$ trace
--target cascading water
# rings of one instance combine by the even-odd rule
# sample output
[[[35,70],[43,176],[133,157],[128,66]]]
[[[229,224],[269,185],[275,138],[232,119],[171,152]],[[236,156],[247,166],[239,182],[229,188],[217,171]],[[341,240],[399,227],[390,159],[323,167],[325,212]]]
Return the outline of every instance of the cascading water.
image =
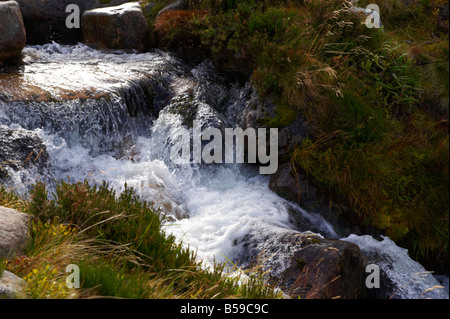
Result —
[[[71,181],[89,180],[94,183],[105,180],[118,191],[122,190],[125,183],[136,190],[142,199],[152,203],[170,216],[164,228],[197,252],[198,257],[208,262],[230,260],[235,261],[241,258],[241,247],[235,242],[251,233],[257,245],[264,245],[264,237],[298,230],[318,233],[328,238],[340,238],[331,225],[320,216],[307,212],[279,197],[268,188],[268,177],[259,175],[250,167],[236,164],[206,165],[177,165],[170,160],[171,147],[175,145],[180,129],[198,119],[203,125],[221,128],[235,126],[235,116],[226,111],[245,101],[245,87],[225,82],[207,62],[194,66],[188,65],[161,51],[139,54],[116,52],[101,52],[82,45],[64,46],[53,43],[42,46],[26,47],[24,51],[24,64],[21,68],[0,74],[0,126],[4,129],[21,130],[39,137],[43,141],[51,163],[47,170],[9,169],[6,184],[22,193],[26,192],[29,181],[35,179],[58,180],[70,177]],[[386,238],[381,243],[369,236],[351,235],[343,239],[357,243],[367,258],[380,264],[393,283],[393,289],[402,288],[395,296],[401,298],[448,298],[448,293],[442,289],[426,290],[439,284],[432,276],[416,281],[409,280],[416,272],[425,271],[420,265],[409,258],[407,253]],[[306,222],[303,230],[292,223],[290,213],[294,209]],[[285,267],[281,253],[272,264],[279,268]]]

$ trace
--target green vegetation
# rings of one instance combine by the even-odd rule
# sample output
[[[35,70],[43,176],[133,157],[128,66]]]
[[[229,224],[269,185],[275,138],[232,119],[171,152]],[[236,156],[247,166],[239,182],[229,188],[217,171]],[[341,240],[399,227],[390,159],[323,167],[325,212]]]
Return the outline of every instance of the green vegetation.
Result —
[[[22,298],[84,298],[96,296],[109,296],[127,298],[272,298],[280,297],[274,287],[265,283],[258,271],[248,272],[248,278],[227,276],[227,264],[215,264],[211,270],[202,268],[194,253],[175,241],[174,237],[165,233],[162,227],[161,216],[138,198],[131,189],[126,187],[122,194],[117,194],[106,184],[99,186],[93,186],[86,182],[73,183],[59,182],[51,200],[48,195],[44,184],[37,182],[26,201],[20,199],[4,188],[0,188],[0,206],[14,207],[32,215],[31,236],[24,255],[17,255],[0,263],[0,269],[7,269],[25,280]],[[67,274],[65,270],[68,264],[76,264],[80,267],[81,289],[68,289],[65,283]],[[242,279],[244,283],[238,283]]]
[[[189,10],[170,11],[156,18],[156,13],[172,0],[145,1],[157,3],[145,16],[162,43],[173,45],[195,45],[213,58],[220,59],[225,56],[249,56],[252,64],[251,80],[262,96],[270,96],[276,105],[275,116],[259,119],[270,127],[290,126],[301,113],[312,129],[300,145],[293,146],[289,155],[293,164],[351,208],[355,219],[363,225],[378,228],[400,245],[409,249],[412,256],[431,269],[448,269],[449,216],[448,133],[449,63],[448,32],[438,22],[439,6],[449,1],[433,0],[379,0],[383,29],[369,29],[362,23],[366,16],[353,12],[345,0],[217,0],[193,1]],[[48,195],[45,185],[38,183],[25,200],[0,187],[0,205],[18,209],[33,216],[30,241],[25,253],[0,262],[0,273],[6,269],[25,279],[24,298],[80,298],[96,296],[111,296],[129,298],[274,298],[279,296],[273,287],[265,283],[258,271],[248,272],[248,281],[243,284],[226,276],[226,265],[217,264],[211,269],[203,269],[192,252],[162,230],[162,216],[139,199],[129,187],[118,195],[106,184],[95,186],[88,183],[59,182],[54,196]],[[77,264],[81,271],[81,289],[75,291],[65,286],[67,264]],[[357,3],[362,8],[372,1],[364,0]],[[297,268],[303,268],[304,262],[297,259]]]
[[[439,22],[439,7],[449,1],[435,0],[378,0],[383,28],[371,30],[364,25],[366,15],[350,10],[350,3],[342,0],[261,0],[209,0],[192,5],[189,11],[174,11],[159,16],[155,23],[155,29],[164,41],[183,45],[188,37],[212,57],[220,60],[224,55],[250,56],[253,64],[251,79],[261,95],[273,98],[277,107],[275,116],[262,119],[263,124],[272,127],[288,126],[302,113],[311,128],[309,137],[291,150],[291,163],[352,208],[354,218],[364,225],[378,228],[399,244],[409,249],[412,256],[433,269],[448,269],[449,214],[448,135],[449,64],[448,31]],[[372,2],[363,0],[356,4],[362,8]]]

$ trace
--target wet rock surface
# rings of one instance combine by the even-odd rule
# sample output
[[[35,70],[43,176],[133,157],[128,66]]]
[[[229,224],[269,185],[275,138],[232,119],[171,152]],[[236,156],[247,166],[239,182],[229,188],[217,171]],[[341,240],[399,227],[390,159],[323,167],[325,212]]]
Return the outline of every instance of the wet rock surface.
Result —
[[[34,133],[23,129],[11,129],[4,126],[0,126],[0,182],[8,182],[13,176],[16,178],[22,174],[15,176],[15,173],[18,173],[23,170],[34,173],[34,177],[42,176],[47,181],[51,171],[50,159],[43,141]],[[22,182],[26,182],[26,175],[20,177],[23,178]]]
[[[245,96],[242,103],[234,105],[231,109],[233,113],[233,117],[236,121],[237,125],[243,128],[269,128],[271,123],[266,123],[267,119],[275,116],[276,112],[276,106],[270,97],[261,97],[256,88],[249,83],[246,87]],[[289,125],[279,127],[279,153],[281,157],[291,151],[295,145],[299,144],[307,135],[309,128],[304,119],[298,114],[291,122]]]
[[[73,44],[82,40],[82,31],[78,28],[67,28],[66,23],[66,19],[72,11],[66,12],[67,5],[73,4],[78,6],[81,14],[85,11],[90,9],[123,4],[131,0],[48,0],[44,1],[40,0],[17,0],[20,6],[27,34],[27,44],[42,44],[54,41],[62,43],[69,43]]]
[[[366,296],[370,298],[381,299],[448,299],[448,284],[446,288],[433,276],[432,272],[428,271],[420,264],[412,260],[409,255],[408,250],[398,246],[389,238],[383,235],[379,240],[367,235],[358,236],[353,234],[341,240],[352,242],[361,247],[364,269],[367,269],[366,276],[372,275],[368,278],[369,286],[366,290]],[[371,286],[376,283],[376,286]]]
[[[18,297],[20,293],[22,284],[23,284],[23,280],[12,273],[8,271],[4,270],[2,274],[0,271],[0,299],[13,299]]]

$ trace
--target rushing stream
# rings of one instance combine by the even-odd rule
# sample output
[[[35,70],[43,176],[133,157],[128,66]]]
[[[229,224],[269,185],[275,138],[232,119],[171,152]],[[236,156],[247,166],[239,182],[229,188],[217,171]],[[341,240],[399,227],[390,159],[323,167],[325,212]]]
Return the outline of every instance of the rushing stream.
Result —
[[[311,231],[327,238],[348,240],[357,244],[367,259],[376,261],[393,283],[394,298],[448,298],[448,289],[425,290],[441,284],[419,264],[408,257],[407,251],[397,246],[387,237],[379,241],[367,235],[337,234],[330,223],[314,212],[307,212],[279,197],[268,188],[268,176],[259,175],[257,169],[241,164],[177,165],[170,160],[171,149],[176,143],[181,129],[196,120],[204,127],[236,127],[235,121],[246,102],[248,86],[226,80],[206,61],[198,65],[188,65],[168,54],[160,51],[138,54],[118,52],[100,52],[83,45],[65,46],[53,43],[42,46],[25,47],[24,52],[24,65],[16,69],[0,73],[0,129],[18,129],[36,135],[44,142],[51,163],[44,171],[28,168],[17,171],[10,170],[7,185],[24,194],[35,179],[42,179],[52,187],[54,179],[61,180],[100,182],[105,180],[118,191],[123,189],[125,182],[136,190],[142,199],[152,203],[170,216],[164,228],[197,252],[198,257],[208,262],[237,261],[242,257],[240,247],[234,242],[250,233],[263,235],[268,232]],[[308,229],[299,229],[291,220],[290,213],[293,209],[307,221]],[[283,256],[279,256],[276,265],[283,268]]]

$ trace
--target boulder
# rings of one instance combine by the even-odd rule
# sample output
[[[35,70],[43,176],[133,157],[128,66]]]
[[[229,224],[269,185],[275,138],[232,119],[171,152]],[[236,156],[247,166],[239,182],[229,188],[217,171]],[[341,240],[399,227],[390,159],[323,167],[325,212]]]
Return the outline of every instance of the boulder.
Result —
[[[9,256],[9,254],[19,253],[25,248],[26,242],[28,238],[29,232],[29,228],[30,216],[13,209],[0,206],[0,258],[5,258]]]
[[[189,8],[189,3],[193,0],[175,0],[175,1],[162,8],[158,13],[157,16],[158,16],[164,13],[165,12],[172,10],[185,10]]]
[[[439,26],[444,32],[448,33],[449,31],[449,3],[445,3],[447,4],[442,4],[439,8],[437,20],[437,22]]]
[[[11,176],[20,171],[25,169],[30,173],[35,172],[31,175],[39,175],[46,178],[49,177],[51,170],[50,158],[42,141],[35,133],[22,129],[12,129],[0,126],[0,181],[7,183]],[[28,182],[23,180],[21,181],[14,181],[17,182]]]
[[[0,65],[4,62],[19,56],[26,43],[26,33],[21,13],[17,2],[13,1],[8,1],[4,2],[0,2]]]
[[[298,167],[294,170],[291,162],[280,162],[276,174],[270,175],[269,188],[278,195],[293,203],[295,203],[307,211],[314,212],[322,216],[328,222],[333,225],[335,231],[341,236],[347,236],[352,233],[370,232],[376,236],[380,233],[378,230],[364,226],[355,216],[356,216],[346,204],[344,201],[330,194],[328,190],[314,182],[311,178],[308,178],[306,173]],[[304,222],[303,218],[296,210],[291,213],[291,218],[294,225],[299,226]]]
[[[17,298],[20,293],[21,287],[23,283],[23,280],[12,273],[8,271],[4,270],[3,272],[0,272],[0,299],[10,299]]]
[[[344,241],[327,239],[317,234],[308,231],[302,232],[291,230],[277,230],[272,227],[272,233],[268,232],[251,233],[235,243],[242,247],[241,262],[245,266],[251,267],[257,265],[281,290],[292,298],[313,299],[329,299],[333,298],[354,299],[361,297],[364,291],[364,274],[362,254],[358,246]]]
[[[112,49],[134,49],[138,51],[144,51],[146,44],[146,40],[148,33],[148,26],[140,5],[136,2],[132,3],[128,3],[118,6],[89,10],[83,13],[82,18],[82,29],[85,41],[89,44],[96,44],[102,47]]]
[[[32,44],[44,44],[53,41],[71,44],[82,41],[82,33],[80,28],[67,28],[66,23],[66,19],[72,12],[66,12],[67,5],[76,4],[80,10],[80,14],[87,10],[103,7],[119,5],[132,0],[15,0],[19,3],[27,34],[27,43]]]
[[[262,97],[254,86],[250,84],[251,85],[247,85],[245,94],[247,98],[243,103],[235,106],[230,110],[231,116],[236,122],[237,126],[244,128],[266,128],[275,127],[277,126],[272,126],[269,120],[276,117],[276,106],[274,102],[274,98],[271,96]],[[290,119],[290,123],[283,126],[278,124],[279,138],[278,145],[280,157],[290,153],[295,145],[299,144],[307,135],[311,128],[301,114],[296,114]]]

